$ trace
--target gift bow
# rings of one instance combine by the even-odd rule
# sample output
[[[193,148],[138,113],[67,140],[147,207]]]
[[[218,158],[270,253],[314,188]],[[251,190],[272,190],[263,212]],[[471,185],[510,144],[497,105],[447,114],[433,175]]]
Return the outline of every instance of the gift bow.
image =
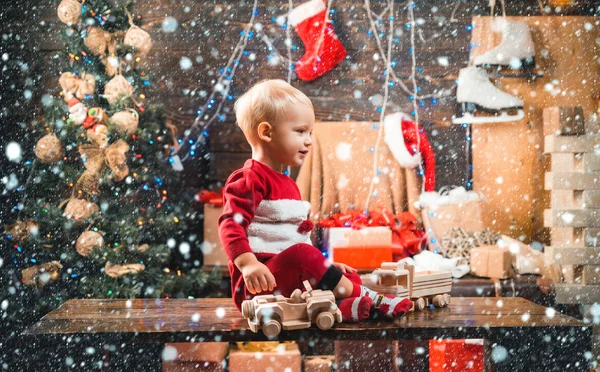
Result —
[[[334,214],[326,218],[321,218],[317,223],[318,226],[323,228],[340,227],[349,227],[355,229],[378,226],[389,227],[392,232],[392,248],[394,256],[398,259],[414,255],[420,252],[426,240],[426,233],[418,228],[417,223],[417,219],[411,212],[402,212],[395,215],[384,210],[366,213],[355,210],[351,210],[345,213]]]
[[[126,177],[129,173],[129,169],[126,163],[126,158],[125,153],[129,150],[129,146],[124,140],[117,140],[107,147],[103,148],[97,146],[85,144],[79,147],[79,151],[84,161],[85,168],[94,175],[97,175],[103,170],[105,163],[113,173],[116,181],[120,181]]]
[[[86,95],[93,95],[95,88],[95,79],[92,74],[84,73],[77,75],[73,73],[69,72],[64,72],[59,79],[59,83],[65,95],[65,99],[70,99],[74,96],[82,100],[86,99]]]

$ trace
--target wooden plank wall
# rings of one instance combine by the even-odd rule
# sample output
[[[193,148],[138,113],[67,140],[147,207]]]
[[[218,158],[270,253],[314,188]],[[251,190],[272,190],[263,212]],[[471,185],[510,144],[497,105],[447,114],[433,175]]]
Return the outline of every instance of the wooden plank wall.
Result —
[[[168,118],[177,124],[180,134],[194,121],[197,109],[205,103],[205,96],[211,92],[217,75],[229,58],[243,28],[250,18],[253,2],[233,0],[198,1],[182,0],[137,0],[133,7],[134,15],[142,17],[144,28],[150,32],[155,45],[144,63],[155,71],[148,100],[166,104]],[[428,99],[419,103],[417,112],[436,149],[438,186],[464,184],[468,181],[470,161],[467,155],[468,145],[463,128],[448,123],[455,110],[454,87],[458,71],[468,63],[472,16],[489,14],[488,0],[463,1],[429,0],[415,2],[414,13],[417,24],[415,45],[417,80],[421,95],[450,90],[450,96],[436,100]],[[313,100],[318,120],[329,121],[360,120],[379,120],[378,103],[383,91],[385,65],[373,57],[378,51],[374,36],[369,33],[369,24],[363,1],[339,0],[333,2],[331,17],[336,31],[348,51],[348,58],[331,72],[315,82],[307,83],[293,79],[292,84],[305,92]],[[26,43],[14,41],[23,52],[20,58],[27,59],[29,71],[16,77],[16,86],[33,85],[33,99],[11,107],[8,116],[27,122],[38,109],[42,94],[57,94],[59,71],[53,58],[64,47],[59,36],[63,28],[56,16],[57,0],[28,1],[8,4],[3,15],[10,21],[2,25],[4,32],[23,33],[25,29],[30,36]],[[265,44],[254,36],[247,42],[248,55],[241,59],[237,72],[232,80],[231,100],[225,105],[221,119],[210,129],[211,151],[210,185],[217,188],[249,155],[249,148],[233,122],[232,101],[254,83],[265,78],[287,78],[287,66],[269,66],[267,59],[269,53]],[[395,37],[392,53],[396,73],[408,86],[412,67],[411,48],[405,1],[395,1]],[[277,49],[285,54],[285,31],[275,21],[276,17],[288,13],[287,1],[259,1],[256,21],[261,23]],[[560,9],[548,8],[550,15],[596,15],[599,11],[595,1],[574,1],[575,5]],[[515,16],[542,15],[538,0],[507,1],[506,14]],[[397,86],[391,87],[387,112],[401,111],[412,113],[413,105],[408,95]],[[292,29],[293,60],[299,59],[305,48],[296,33]],[[164,32],[162,25],[166,17],[177,19],[178,27],[174,32]],[[382,0],[371,0],[372,11],[379,15],[384,9],[386,2]],[[192,69],[182,71],[179,62],[185,56],[192,61]],[[250,61],[250,54],[255,54],[255,61]]]

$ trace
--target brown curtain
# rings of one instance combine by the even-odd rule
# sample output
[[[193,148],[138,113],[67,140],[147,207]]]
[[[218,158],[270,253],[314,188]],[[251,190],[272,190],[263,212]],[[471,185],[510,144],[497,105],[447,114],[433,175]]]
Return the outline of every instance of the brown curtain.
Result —
[[[317,122],[313,134],[313,144],[296,180],[303,199],[311,202],[311,218],[315,220],[326,214],[334,212],[345,212],[351,209],[365,210],[371,180],[374,174],[374,164],[375,152],[371,150],[376,147],[380,127],[379,123],[365,122]],[[383,139],[382,132],[377,152],[378,160],[378,182],[374,184],[372,194],[377,193],[370,198],[368,210],[384,209],[393,213],[409,211],[418,216],[414,206],[421,189],[421,183],[415,169],[402,168],[394,158]]]

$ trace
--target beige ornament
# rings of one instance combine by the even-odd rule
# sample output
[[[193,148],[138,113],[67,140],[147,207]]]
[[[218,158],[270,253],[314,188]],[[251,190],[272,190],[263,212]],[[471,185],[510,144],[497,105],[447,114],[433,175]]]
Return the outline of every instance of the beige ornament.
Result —
[[[145,55],[151,50],[152,46],[152,41],[149,33],[139,27],[135,25],[131,25],[124,38],[123,44],[134,47],[139,55]]]
[[[120,135],[127,136],[133,134],[136,130],[138,126],[139,120],[139,116],[136,110],[132,109],[128,109],[123,111],[118,112],[110,118],[110,122],[117,130]]]
[[[93,95],[95,91],[95,79],[92,74],[84,73],[77,75],[70,72],[64,72],[59,79],[59,83],[62,89],[63,97],[67,102],[75,97],[83,101],[89,95]]]
[[[78,23],[81,16],[82,8],[82,4],[75,0],[62,0],[57,9],[57,13],[60,20],[64,23],[68,25],[72,25]]]
[[[78,238],[75,245],[75,248],[80,255],[84,256],[88,256],[94,248],[98,247],[99,248],[103,247],[104,243],[103,237],[100,233],[93,231],[84,231]]]
[[[134,263],[124,264],[114,264],[107,262],[105,266],[105,274],[113,278],[121,277],[121,276],[129,274],[137,274],[145,269],[145,265],[141,264]]]
[[[93,144],[101,148],[105,148],[108,144],[107,126],[103,125],[95,125],[92,129],[88,129],[86,133],[89,141]]]
[[[148,252],[149,246],[148,244],[142,244],[138,246],[137,245],[136,250],[142,253]]]
[[[118,75],[114,77],[105,85],[104,94],[105,97],[110,104],[114,104],[124,96],[128,97],[132,95],[134,91],[133,86],[122,75]]]
[[[47,134],[47,135],[39,139],[35,147],[35,154],[37,158],[44,162],[49,163],[53,163],[61,159],[63,152],[62,144],[55,134]]]
[[[118,57],[114,56],[110,56],[102,60],[102,62],[105,66],[105,71],[108,76],[112,77],[116,75],[118,73],[120,65],[120,61]]]
[[[21,242],[26,239],[31,235],[37,235],[39,232],[39,224],[33,219],[26,220],[21,220],[9,225],[5,225],[5,235],[11,235],[11,240],[17,242]]]
[[[106,31],[99,27],[88,27],[86,38],[85,36],[84,41],[85,46],[89,49],[91,53],[97,56],[104,56],[106,53],[109,46],[112,42],[112,37],[111,33]]]
[[[101,171],[103,171],[106,164],[113,173],[115,181],[122,181],[129,173],[129,169],[126,162],[126,157],[125,153],[129,150],[129,146],[124,140],[117,140],[109,146],[105,148],[102,148],[97,145],[80,145],[79,150],[83,160],[85,158],[84,165],[88,172],[99,175]]]
[[[64,215],[69,219],[77,221],[84,221],[89,219],[95,214],[99,212],[99,207],[94,203],[84,200],[80,199],[70,198],[65,208]]]
[[[100,195],[99,184],[99,175],[90,171],[86,170],[82,174],[77,181],[75,186],[76,190],[81,190],[86,193],[90,195],[95,196]]]
[[[470,250],[475,247],[476,247],[475,240],[471,234],[462,228],[452,228],[444,234],[442,240],[442,245],[446,251],[446,255],[450,258],[454,258],[458,259],[457,264],[469,264],[470,260]]]
[[[43,289],[46,285],[56,281],[59,277],[60,269],[64,268],[59,261],[52,261],[40,265],[36,265],[23,270],[22,271],[22,282],[26,285],[35,287],[39,289]]]

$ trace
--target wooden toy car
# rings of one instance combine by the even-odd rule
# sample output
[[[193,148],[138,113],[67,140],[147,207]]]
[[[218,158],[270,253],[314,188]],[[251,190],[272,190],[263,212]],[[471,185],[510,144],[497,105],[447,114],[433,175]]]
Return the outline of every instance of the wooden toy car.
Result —
[[[363,285],[378,292],[394,295],[400,297],[409,297],[414,303],[414,309],[419,310],[423,309],[431,304],[436,307],[446,307],[450,302],[450,295],[452,280],[451,272],[427,271],[415,272],[413,265],[408,265],[398,262],[388,262],[382,263],[381,268],[374,270],[372,274],[362,275]]]
[[[333,291],[313,290],[308,281],[303,281],[306,292],[296,289],[289,298],[279,295],[265,295],[257,296],[250,300],[242,301],[242,316],[248,319],[248,323],[252,332],[257,333],[260,327],[266,336],[271,337],[277,336],[282,329],[289,330],[309,328],[312,321],[321,329],[325,330],[331,328],[337,320],[339,324],[342,320],[341,312],[336,304]]]

